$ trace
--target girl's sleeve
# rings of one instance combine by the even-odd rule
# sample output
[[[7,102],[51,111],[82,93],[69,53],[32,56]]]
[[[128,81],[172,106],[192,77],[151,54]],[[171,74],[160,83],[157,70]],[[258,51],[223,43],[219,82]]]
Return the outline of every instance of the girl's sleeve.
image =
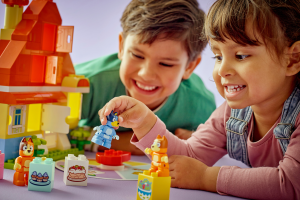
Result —
[[[206,165],[211,166],[223,156],[227,153],[226,146],[226,142],[225,121],[229,118],[230,114],[230,108],[225,101],[225,103],[215,110],[205,124],[200,124],[197,129],[188,140],[182,140],[177,137],[167,130],[165,125],[158,117],[156,123],[149,133],[145,136],[139,141],[134,134],[130,142],[135,145],[143,151],[148,147],[149,148],[152,144],[157,135],[165,136],[168,140],[168,156],[175,155],[185,155],[199,160],[206,164]]]
[[[300,199],[300,126],[293,132],[286,152],[283,158],[279,163],[278,167],[262,167],[242,169],[242,168],[231,166],[223,166],[220,170],[217,181],[217,190],[220,194],[237,196],[252,199]]]

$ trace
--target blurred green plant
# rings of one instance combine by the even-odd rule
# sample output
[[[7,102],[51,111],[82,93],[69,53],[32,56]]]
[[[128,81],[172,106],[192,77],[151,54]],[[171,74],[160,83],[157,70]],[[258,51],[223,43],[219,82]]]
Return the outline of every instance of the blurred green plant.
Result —
[[[89,144],[91,144],[91,140],[90,142],[88,139],[91,134],[91,133],[88,127],[78,127],[78,128],[71,131],[70,134],[70,139],[71,147],[74,148],[79,148],[77,149],[82,150],[84,149],[84,145]]]

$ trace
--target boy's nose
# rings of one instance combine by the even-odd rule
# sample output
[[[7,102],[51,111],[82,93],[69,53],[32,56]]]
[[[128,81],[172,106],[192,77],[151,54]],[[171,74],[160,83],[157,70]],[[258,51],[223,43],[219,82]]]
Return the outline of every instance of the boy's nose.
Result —
[[[156,79],[156,73],[153,67],[150,66],[150,64],[143,64],[145,65],[141,66],[140,71],[139,69],[138,75],[144,79],[145,81],[154,80]]]

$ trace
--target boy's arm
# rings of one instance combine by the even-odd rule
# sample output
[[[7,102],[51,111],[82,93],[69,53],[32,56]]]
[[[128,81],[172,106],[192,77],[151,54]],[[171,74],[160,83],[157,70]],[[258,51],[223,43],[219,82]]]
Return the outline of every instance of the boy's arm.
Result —
[[[131,138],[133,134],[133,131],[128,131],[124,132],[117,132],[117,133],[119,136],[119,140],[112,140],[111,145],[111,149],[118,150],[126,151],[131,152],[132,155],[144,155],[144,152],[143,152],[134,145],[130,143]],[[103,151],[108,149],[100,145],[98,148],[98,151]]]

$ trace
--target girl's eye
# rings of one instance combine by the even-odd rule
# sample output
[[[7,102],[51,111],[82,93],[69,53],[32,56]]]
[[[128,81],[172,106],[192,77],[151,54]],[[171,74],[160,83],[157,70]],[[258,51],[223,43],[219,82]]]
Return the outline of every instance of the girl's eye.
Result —
[[[159,143],[157,143],[157,147],[160,147],[162,145]]]
[[[236,58],[239,60],[243,60],[249,56],[250,55],[236,55]]]
[[[159,64],[166,67],[172,67],[174,65],[171,65],[163,63],[160,62]]]
[[[138,55],[131,52],[131,54],[135,57],[139,59],[144,59],[144,57]]]
[[[33,150],[33,148],[34,147],[30,146],[30,150]]]
[[[27,150],[27,146],[23,146],[23,151]]]
[[[221,56],[216,56],[218,55],[215,56],[212,58],[218,60],[216,61],[220,61],[224,58]]]
[[[116,121],[115,120],[115,118],[113,118],[112,122]]]

